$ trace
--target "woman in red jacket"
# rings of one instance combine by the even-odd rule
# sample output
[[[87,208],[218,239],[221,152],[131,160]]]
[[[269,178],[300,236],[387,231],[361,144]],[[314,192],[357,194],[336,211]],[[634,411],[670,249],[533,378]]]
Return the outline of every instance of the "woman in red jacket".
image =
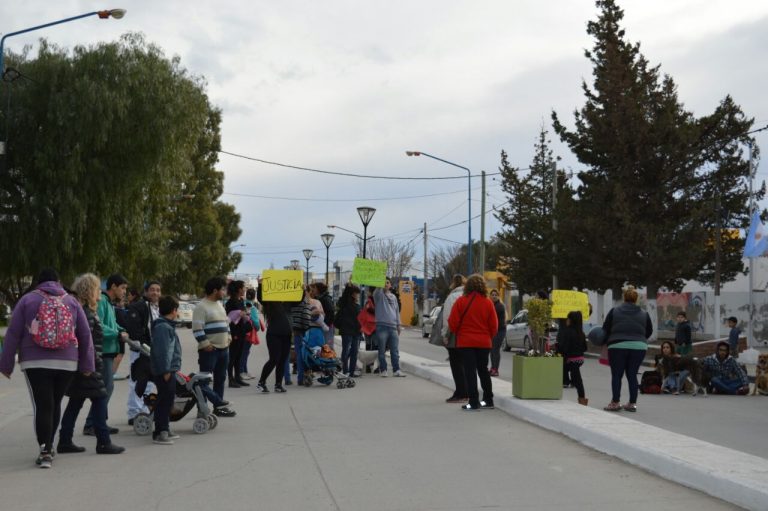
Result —
[[[457,299],[451,310],[448,322],[449,328],[456,336],[456,347],[461,353],[466,377],[469,402],[461,408],[466,411],[476,411],[482,408],[494,409],[491,377],[488,368],[489,356],[492,345],[492,339],[498,329],[498,320],[493,303],[489,298],[484,278],[478,274],[473,274],[468,279],[464,287],[464,294]],[[477,386],[477,379],[475,375],[479,376],[483,392],[483,400],[480,402]]]

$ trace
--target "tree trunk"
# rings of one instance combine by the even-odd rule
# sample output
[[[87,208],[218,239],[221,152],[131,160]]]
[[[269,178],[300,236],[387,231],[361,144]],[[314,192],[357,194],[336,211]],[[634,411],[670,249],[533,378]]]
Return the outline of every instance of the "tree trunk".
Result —
[[[647,303],[646,310],[650,317],[653,328],[653,332],[649,340],[657,341],[658,337],[658,317],[657,298],[658,286],[655,284],[648,284],[646,302]]]

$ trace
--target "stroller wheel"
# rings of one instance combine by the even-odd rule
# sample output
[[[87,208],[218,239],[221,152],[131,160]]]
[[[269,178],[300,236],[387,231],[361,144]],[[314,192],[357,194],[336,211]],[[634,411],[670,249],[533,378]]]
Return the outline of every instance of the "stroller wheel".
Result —
[[[209,423],[210,430],[211,430],[215,429],[218,424],[218,417],[212,414],[206,417],[206,418]]]
[[[209,421],[205,418],[196,418],[193,423],[193,429],[194,433],[199,434],[205,434],[210,428],[211,430]]]
[[[140,436],[144,436],[150,434],[153,428],[152,419],[149,414],[143,413],[138,413],[134,418],[133,426],[135,434]]]
[[[356,383],[355,380],[350,378],[351,379],[348,379],[346,384],[347,388],[351,388],[355,387]]]
[[[336,385],[338,389],[343,389],[345,386],[344,382],[340,380],[338,380]]]
[[[303,384],[305,387],[309,387],[312,386],[313,382],[313,381],[312,377],[307,375],[308,376],[304,376]]]

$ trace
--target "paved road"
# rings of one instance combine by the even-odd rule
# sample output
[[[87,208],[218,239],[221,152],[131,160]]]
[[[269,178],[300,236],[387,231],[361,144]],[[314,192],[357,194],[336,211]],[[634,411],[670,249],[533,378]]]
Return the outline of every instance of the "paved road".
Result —
[[[469,510],[492,509],[546,510],[707,510],[734,509],[731,505],[647,473],[555,434],[515,419],[500,411],[461,412],[456,405],[445,405],[445,389],[413,376],[404,379],[367,376],[359,379],[355,389],[338,390],[334,387],[290,388],[287,394],[256,395],[252,387],[227,391],[227,398],[234,401],[239,416],[221,420],[218,429],[202,436],[193,435],[189,418],[174,425],[182,437],[174,446],[155,446],[145,437],[137,437],[126,429],[123,411],[127,385],[119,380],[111,406],[112,423],[124,429],[114,440],[129,448],[125,454],[115,457],[93,455],[93,439],[76,436],[75,440],[89,447],[86,454],[58,455],[51,471],[33,468],[34,444],[31,428],[31,411],[23,379],[17,371],[11,381],[0,381],[0,508],[21,511],[99,507],[114,511],[146,509],[197,511],[216,509],[237,510]],[[195,369],[194,343],[188,330],[182,330],[186,370]],[[251,357],[252,372],[258,371],[267,350],[262,344]]]
[[[683,395],[677,396],[662,394],[658,395],[640,395],[638,401],[638,412],[630,418],[664,429],[768,459],[768,445],[765,427],[768,410],[768,399],[764,396],[733,396],[713,395],[706,398]],[[590,407],[601,408],[611,400],[610,384],[610,368],[599,364],[596,359],[587,359],[582,367],[582,374]],[[443,348],[431,345],[415,330],[410,330],[401,337],[401,350],[416,355],[438,361],[446,360],[446,352]],[[502,352],[500,367],[500,379],[511,381],[512,353]],[[565,389],[564,398],[575,402],[577,398],[576,389]],[[622,399],[628,400],[626,381],[624,381]]]

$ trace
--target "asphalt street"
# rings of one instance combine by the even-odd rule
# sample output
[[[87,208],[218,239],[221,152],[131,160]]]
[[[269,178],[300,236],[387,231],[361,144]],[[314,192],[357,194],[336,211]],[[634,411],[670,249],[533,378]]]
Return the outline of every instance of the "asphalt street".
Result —
[[[128,430],[125,418],[126,381],[118,381],[110,407],[111,423],[122,430],[113,440],[128,448],[121,456],[94,455],[94,439],[76,434],[75,441],[89,448],[85,454],[58,454],[50,471],[34,468],[35,447],[30,403],[23,377],[17,370],[11,380],[0,381],[0,508],[18,510],[69,509],[96,505],[114,511],[144,509],[195,510],[286,510],[307,508],[337,510],[459,510],[492,509],[568,510],[621,509],[709,510],[736,509],[732,505],[676,484],[599,453],[562,436],[518,420],[498,410],[468,413],[445,403],[446,389],[416,377],[385,378],[369,375],[359,378],[356,388],[339,390],[335,386],[289,387],[288,394],[256,394],[253,387],[226,390],[239,415],[234,419],[221,419],[217,429],[202,435],[193,435],[191,416],[172,425],[183,436],[172,446],[158,446]],[[195,345],[189,330],[180,328],[184,347],[184,368],[188,371],[196,369]],[[257,373],[266,357],[266,346],[259,345],[250,357],[251,373]],[[403,347],[420,342],[411,334],[404,335]]]
[[[765,426],[768,415],[768,399],[764,396],[737,396],[711,395],[705,398],[701,396],[660,394],[656,395],[640,395],[638,399],[638,412],[631,415],[632,419],[667,430],[768,459],[768,445],[766,441]],[[610,385],[611,381],[610,369],[600,364],[597,359],[587,358],[581,370],[590,407],[602,409],[611,399]],[[401,351],[437,361],[446,361],[446,349],[429,344],[427,339],[421,337],[420,330],[410,329],[401,338]],[[511,381],[512,352],[502,352],[500,367],[500,380]],[[576,402],[577,396],[575,388],[564,389],[563,399]],[[622,403],[628,400],[627,383],[624,379],[622,390]]]

